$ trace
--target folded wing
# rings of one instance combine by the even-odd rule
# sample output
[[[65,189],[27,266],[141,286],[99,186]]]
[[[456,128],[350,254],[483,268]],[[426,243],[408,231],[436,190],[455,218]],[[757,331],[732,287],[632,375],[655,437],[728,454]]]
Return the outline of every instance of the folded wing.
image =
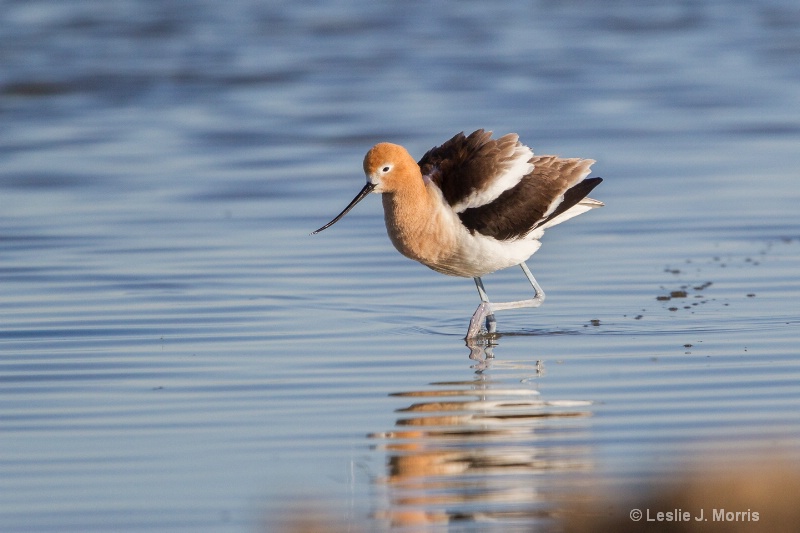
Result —
[[[432,149],[419,161],[423,176],[439,187],[445,200],[458,215],[470,232],[475,232],[501,240],[519,239],[538,228],[550,227],[594,207],[604,205],[586,196],[602,181],[601,177],[586,179],[594,162],[590,159],[565,159],[550,155],[534,156],[530,148],[520,143],[516,134],[511,134],[492,140],[490,131],[478,130],[468,136],[460,133],[442,145]]]

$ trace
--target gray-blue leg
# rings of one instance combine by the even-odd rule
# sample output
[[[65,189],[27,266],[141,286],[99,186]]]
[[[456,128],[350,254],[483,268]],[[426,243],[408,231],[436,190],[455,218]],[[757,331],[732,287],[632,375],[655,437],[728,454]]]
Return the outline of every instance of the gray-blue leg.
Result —
[[[471,322],[469,332],[472,333],[476,326],[479,332],[483,326],[484,318],[485,320],[486,331],[493,334],[496,330],[496,320],[493,313],[492,305],[489,300],[480,277],[475,277],[474,280],[482,303],[476,311]],[[475,335],[467,335],[468,338]]]
[[[481,303],[473,315],[468,329],[467,338],[472,338],[480,335],[485,323],[487,333],[494,333],[496,330],[496,321],[494,317],[494,312],[502,310],[519,308],[538,307],[542,304],[545,298],[545,294],[524,261],[519,265],[535,291],[534,297],[530,299],[510,302],[491,303],[489,300],[480,277],[475,277],[474,280],[481,299]]]

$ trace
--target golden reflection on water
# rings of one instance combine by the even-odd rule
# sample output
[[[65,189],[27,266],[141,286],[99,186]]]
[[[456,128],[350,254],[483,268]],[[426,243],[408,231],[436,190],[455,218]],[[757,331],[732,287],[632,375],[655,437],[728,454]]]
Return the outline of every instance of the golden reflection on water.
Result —
[[[545,373],[541,362],[495,361],[490,353],[471,347],[475,373],[474,380],[431,383],[419,390],[396,392],[392,396],[409,399],[409,404],[396,410],[400,414],[393,430],[369,435],[387,455],[386,474],[376,480],[386,497],[375,518],[389,522],[392,527],[428,524],[444,524],[458,521],[527,522],[552,519],[556,511],[555,507],[575,478],[593,470],[588,436],[589,400],[543,398],[537,389],[537,379]]]

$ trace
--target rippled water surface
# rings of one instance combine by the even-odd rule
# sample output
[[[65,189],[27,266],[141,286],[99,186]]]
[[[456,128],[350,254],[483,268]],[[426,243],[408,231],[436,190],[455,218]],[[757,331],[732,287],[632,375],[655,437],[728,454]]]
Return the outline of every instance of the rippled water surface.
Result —
[[[362,2],[56,2],[0,1],[0,370],[0,530],[12,531],[272,531],[285,521],[319,512],[348,530],[554,530],[565,510],[587,493],[656,487],[667,474],[698,461],[730,467],[773,454],[800,459],[800,277],[800,10],[795,2],[524,2],[411,4]],[[379,199],[370,198],[334,227],[312,238],[308,233],[338,213],[362,186],[361,158],[375,141],[401,142],[417,157],[455,133],[480,128],[517,133],[538,152],[593,158],[604,183],[592,194],[607,205],[551,230],[529,265],[549,296],[543,308],[498,313],[499,335],[490,346],[467,347],[462,339],[478,298],[471,280],[443,277],[398,255],[385,235]],[[518,268],[485,277],[486,288],[495,300],[516,299],[527,287]]]

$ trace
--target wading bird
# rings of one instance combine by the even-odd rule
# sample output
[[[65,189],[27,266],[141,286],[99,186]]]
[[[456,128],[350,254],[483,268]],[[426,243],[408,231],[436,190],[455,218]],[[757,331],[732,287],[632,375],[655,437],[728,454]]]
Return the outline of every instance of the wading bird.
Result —
[[[540,306],[546,297],[525,262],[540,246],[544,230],[604,204],[587,196],[603,180],[599,177],[587,178],[594,160],[535,154],[512,133],[493,140],[491,131],[478,130],[467,136],[461,132],[443,144],[428,151],[417,163],[403,146],[389,143],[377,144],[366,153],[363,165],[367,183],[345,209],[331,221],[314,232],[318,233],[334,224],[370,193],[381,193],[387,231],[392,243],[400,253],[443,274],[473,278],[482,301],[470,320],[467,338],[474,338],[486,331],[493,334],[497,328],[493,312],[508,309]],[[490,303],[480,276],[518,264],[534,289],[533,298],[512,302]]]

